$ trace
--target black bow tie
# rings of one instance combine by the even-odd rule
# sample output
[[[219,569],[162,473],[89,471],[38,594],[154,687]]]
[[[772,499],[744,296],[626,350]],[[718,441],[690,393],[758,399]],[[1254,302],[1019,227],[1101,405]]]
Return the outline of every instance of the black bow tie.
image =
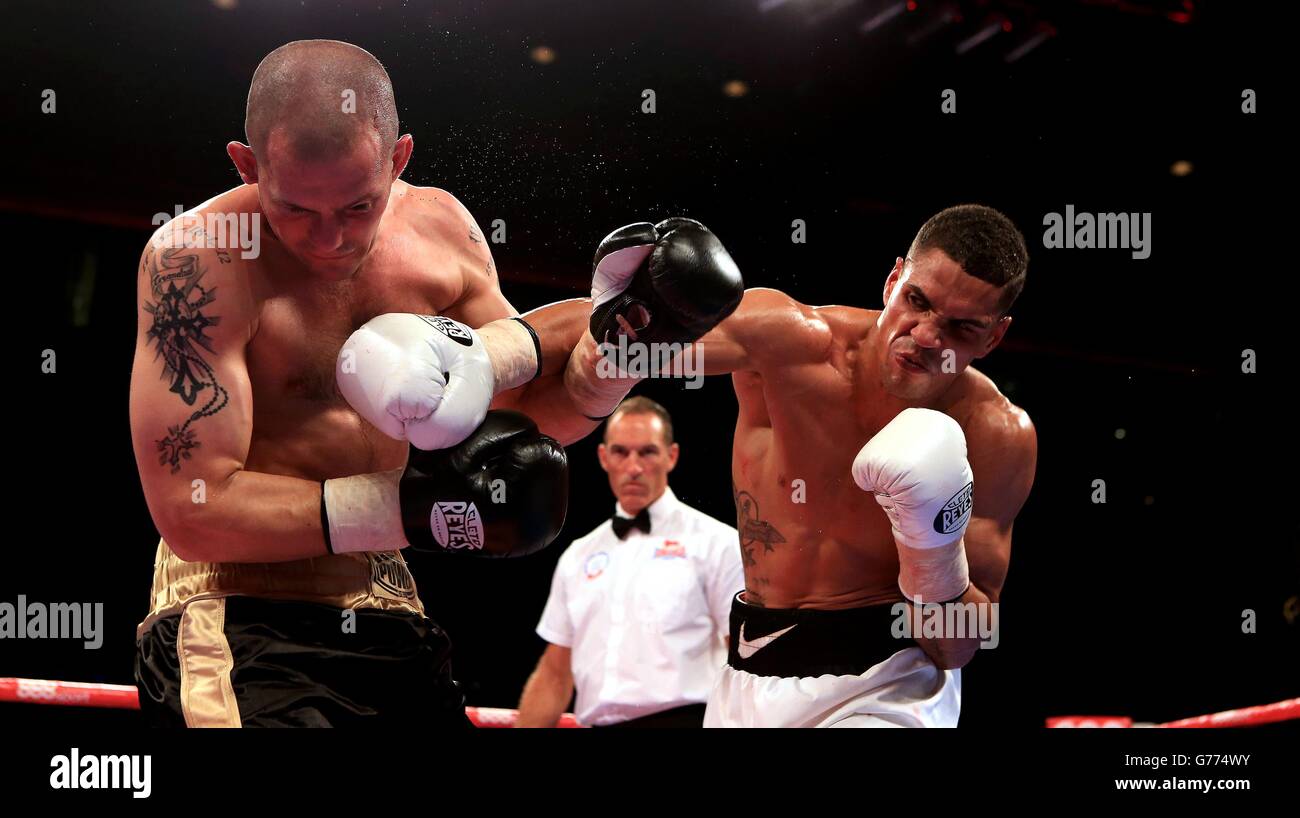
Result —
[[[611,518],[613,530],[620,540],[625,539],[630,531],[634,528],[638,528],[645,533],[650,533],[651,526],[648,508],[643,508],[635,517],[629,518],[616,515]]]

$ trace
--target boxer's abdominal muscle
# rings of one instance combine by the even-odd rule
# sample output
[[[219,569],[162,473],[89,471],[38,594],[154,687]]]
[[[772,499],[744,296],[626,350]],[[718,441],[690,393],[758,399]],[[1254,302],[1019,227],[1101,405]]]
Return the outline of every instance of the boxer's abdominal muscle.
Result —
[[[871,497],[864,495],[847,477],[852,454],[845,462],[841,451],[800,447],[800,455],[781,457],[772,442],[772,429],[738,428],[733,456],[733,490],[748,602],[766,607],[839,609],[899,601],[897,553],[887,520]],[[836,476],[841,465],[845,478]]]

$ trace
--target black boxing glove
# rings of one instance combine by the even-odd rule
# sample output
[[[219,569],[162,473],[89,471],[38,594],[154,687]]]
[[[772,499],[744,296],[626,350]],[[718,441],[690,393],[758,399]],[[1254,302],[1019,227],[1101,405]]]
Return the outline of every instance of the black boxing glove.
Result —
[[[399,485],[403,529],[412,548],[425,551],[450,552],[491,557],[514,557],[535,553],[552,542],[563,525],[567,513],[568,471],[566,452],[556,440],[540,433],[535,423],[523,413],[494,409],[468,438],[450,449],[423,451],[413,448]]]
[[[654,225],[642,222],[615,230],[600,243],[595,255],[592,293],[593,311],[590,320],[590,332],[597,344],[617,343],[620,333],[642,343],[690,343],[700,338],[735,310],[743,295],[744,285],[740,272],[720,241],[701,223],[685,218],[671,218]]]
[[[495,557],[523,556],[541,550],[555,538],[566,519],[568,492],[567,456],[558,442],[540,433],[533,420],[518,412],[494,409],[464,441],[448,449],[425,451],[410,447],[406,468],[326,480],[322,488],[321,517],[327,547],[331,553],[394,550],[409,546],[418,550]]]

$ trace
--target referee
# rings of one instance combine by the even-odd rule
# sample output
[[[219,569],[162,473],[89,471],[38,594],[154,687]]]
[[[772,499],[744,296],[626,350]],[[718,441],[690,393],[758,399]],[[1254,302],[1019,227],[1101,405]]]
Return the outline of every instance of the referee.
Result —
[[[537,632],[549,644],[524,689],[519,708],[519,727],[553,727],[577,690],[575,714],[581,725],[596,727],[701,727],[707,698],[725,659],[731,600],[744,585],[737,530],[678,501],[667,483],[679,455],[669,414],[661,405],[642,396],[623,401],[608,421],[598,455],[617,501],[614,516],[570,545],[559,560]]]

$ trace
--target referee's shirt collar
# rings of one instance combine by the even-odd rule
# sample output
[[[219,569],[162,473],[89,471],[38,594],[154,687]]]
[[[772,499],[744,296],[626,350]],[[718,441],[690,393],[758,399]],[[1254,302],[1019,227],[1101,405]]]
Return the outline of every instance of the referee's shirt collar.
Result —
[[[652,533],[663,531],[669,517],[676,509],[681,504],[670,487],[666,487],[662,495],[648,506]],[[636,516],[627,512],[620,503],[616,502],[615,515],[621,517],[630,518]]]

